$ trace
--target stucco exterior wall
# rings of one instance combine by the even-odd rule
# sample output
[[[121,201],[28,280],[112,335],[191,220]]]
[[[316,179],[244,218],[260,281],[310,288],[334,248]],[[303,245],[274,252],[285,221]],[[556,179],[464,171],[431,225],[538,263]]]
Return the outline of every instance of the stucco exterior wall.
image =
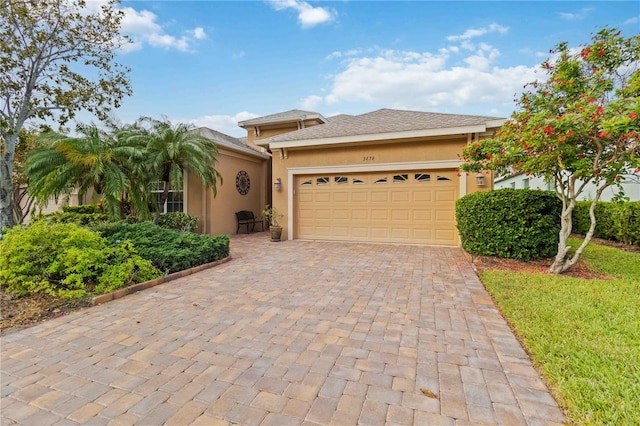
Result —
[[[199,217],[197,232],[211,235],[228,234],[235,234],[237,226],[235,212],[242,210],[253,211],[256,216],[260,216],[264,207],[268,202],[267,186],[270,180],[270,176],[267,160],[254,157],[219,148],[218,161],[216,168],[222,176],[223,182],[217,185],[217,196],[215,197],[210,189],[205,189],[199,180],[192,175],[188,175],[185,190],[185,202],[187,213]],[[236,174],[242,170],[248,173],[250,180],[250,191],[245,195],[240,194],[236,188]],[[244,226],[241,232],[246,232]]]
[[[292,184],[288,178],[288,169],[306,167],[344,166],[360,165],[374,168],[378,165],[425,162],[446,162],[449,168],[455,168],[460,162],[458,156],[467,142],[467,135],[461,135],[460,137],[441,139],[418,139],[406,141],[382,141],[368,144],[364,143],[348,146],[336,146],[317,148],[297,148],[284,151],[277,149],[273,151],[272,170],[272,181],[279,177],[282,181],[282,187],[280,191],[273,191],[273,206],[285,215],[280,222],[284,225],[282,239],[289,238],[287,227],[288,217],[289,190]],[[484,188],[476,186],[475,175],[463,175],[459,177],[466,180],[466,193],[492,189],[493,175],[486,175]]]

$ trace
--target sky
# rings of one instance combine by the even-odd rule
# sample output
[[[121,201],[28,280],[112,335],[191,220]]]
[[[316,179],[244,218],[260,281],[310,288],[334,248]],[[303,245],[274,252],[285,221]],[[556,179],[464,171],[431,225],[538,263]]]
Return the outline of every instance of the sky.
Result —
[[[118,53],[117,61],[131,68],[130,77],[133,93],[114,114],[126,124],[141,116],[167,117],[174,122],[187,122],[238,137],[246,135],[246,131],[236,125],[238,121],[294,109],[318,112],[327,117],[338,114],[360,114],[384,108],[509,117],[516,106],[514,101],[525,85],[540,77],[538,65],[550,56],[549,50],[562,40],[575,47],[588,43],[592,35],[605,26],[617,28],[626,37],[640,33],[640,4],[636,1],[558,1],[554,2],[538,1],[331,1],[278,0],[268,1],[123,1],[119,6],[125,13],[121,29],[133,41]]]

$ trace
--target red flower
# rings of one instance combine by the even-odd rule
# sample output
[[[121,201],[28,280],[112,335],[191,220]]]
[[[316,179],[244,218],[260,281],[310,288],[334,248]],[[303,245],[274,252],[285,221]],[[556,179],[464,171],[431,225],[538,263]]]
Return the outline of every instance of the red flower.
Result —
[[[554,129],[553,125],[550,125],[546,127],[543,127],[543,131],[545,134],[550,135],[554,133]]]
[[[638,113],[634,111],[630,113],[629,116],[630,119],[634,120],[638,118]]]
[[[598,136],[601,138],[605,138],[609,135],[608,132],[604,131],[600,131],[602,132],[599,132]]]
[[[569,130],[567,134],[567,138],[568,136],[569,138],[573,136],[573,131],[571,130]]]
[[[602,56],[606,53],[604,49],[600,49],[597,53],[598,56]]]

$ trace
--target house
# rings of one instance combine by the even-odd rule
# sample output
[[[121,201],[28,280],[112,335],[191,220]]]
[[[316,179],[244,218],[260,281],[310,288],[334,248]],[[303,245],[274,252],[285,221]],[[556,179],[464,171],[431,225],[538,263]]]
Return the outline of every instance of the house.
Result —
[[[263,148],[272,154],[272,205],[284,214],[283,239],[298,239],[425,244],[458,246],[459,241],[455,217],[455,201],[469,192],[492,189],[492,176],[488,175],[485,185],[479,187],[476,176],[459,175],[457,169],[461,163],[459,156],[464,146],[471,141],[489,137],[504,123],[505,118],[383,109],[359,115],[340,115],[330,118],[308,111],[294,110],[240,122],[239,126],[247,130],[247,144]]]
[[[222,177],[222,183],[217,185],[217,194],[214,198],[211,189],[206,189],[197,178],[187,173],[183,187],[182,200],[183,206],[174,210],[183,211],[199,218],[197,232],[211,235],[235,233],[237,228],[235,212],[242,210],[252,211],[256,216],[260,216],[265,205],[269,203],[271,193],[270,182],[270,163],[271,155],[253,148],[245,141],[205,127],[201,127],[195,130],[202,136],[214,140],[218,148],[217,162],[215,167]]]
[[[496,177],[494,184],[495,189],[511,188],[514,189],[525,189],[554,190],[554,185],[540,177],[528,176],[524,174],[517,174],[513,175]],[[624,191],[624,195],[632,201],[640,201],[640,176],[637,174],[624,175],[621,185]],[[578,196],[578,200],[593,200],[596,192],[596,186],[592,183],[588,183],[582,193]],[[617,187],[609,187],[601,194],[600,201],[610,201],[618,194],[619,190]]]

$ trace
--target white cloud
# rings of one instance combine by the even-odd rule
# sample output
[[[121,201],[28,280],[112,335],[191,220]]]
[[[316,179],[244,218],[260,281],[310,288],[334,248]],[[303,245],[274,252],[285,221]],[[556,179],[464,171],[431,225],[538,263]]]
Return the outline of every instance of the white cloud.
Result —
[[[509,28],[493,23],[488,26],[481,28],[471,28],[466,30],[463,34],[459,35],[451,35],[447,37],[447,41],[464,41],[490,33],[497,32],[504,34],[508,32]]]
[[[137,11],[131,7],[123,7],[124,15],[122,22],[122,32],[130,37],[133,43],[123,47],[123,52],[128,52],[141,49],[145,44],[166,49],[174,49],[185,52],[192,51],[194,41],[205,39],[207,35],[202,27],[197,27],[192,30],[188,30],[183,35],[178,36],[167,34],[162,26],[157,21],[157,15],[150,11],[146,10]]]
[[[237,123],[241,121],[247,120],[258,117],[259,115],[244,111],[231,116],[229,115],[209,115],[188,119],[176,120],[176,122],[183,122],[190,123],[198,127],[207,127],[220,132],[236,137],[241,137],[246,136],[246,130],[238,127]]]
[[[345,103],[363,103],[394,108],[442,111],[482,111],[486,114],[501,108],[506,116],[513,108],[514,94],[522,90],[524,84],[536,80],[536,67],[519,66],[509,67],[499,67],[494,62],[500,53],[495,47],[481,42],[473,52],[463,54],[453,49],[441,49],[437,53],[389,50],[380,50],[373,54],[365,54],[345,60],[345,68],[334,76],[327,96],[312,95],[302,100],[300,105],[308,109],[315,109],[323,105],[334,108]]]
[[[578,20],[583,19],[593,10],[595,9],[591,8],[584,8],[579,11],[580,12],[574,13],[559,12],[559,16],[566,20]]]
[[[322,104],[323,98],[320,96],[315,95],[311,95],[304,99],[300,102],[301,107],[306,110],[313,110],[317,108],[318,106]]]
[[[245,51],[241,51],[232,54],[232,59],[239,59],[243,58],[246,54],[246,52]]]
[[[634,25],[639,23],[640,21],[640,16],[636,16],[626,20],[623,23],[623,25]]]
[[[332,9],[321,7],[313,7],[308,2],[299,0],[269,0],[269,4],[276,10],[280,11],[281,10],[292,9],[298,13],[298,21],[303,28],[309,28],[321,24],[331,22],[336,18],[337,13]]]

